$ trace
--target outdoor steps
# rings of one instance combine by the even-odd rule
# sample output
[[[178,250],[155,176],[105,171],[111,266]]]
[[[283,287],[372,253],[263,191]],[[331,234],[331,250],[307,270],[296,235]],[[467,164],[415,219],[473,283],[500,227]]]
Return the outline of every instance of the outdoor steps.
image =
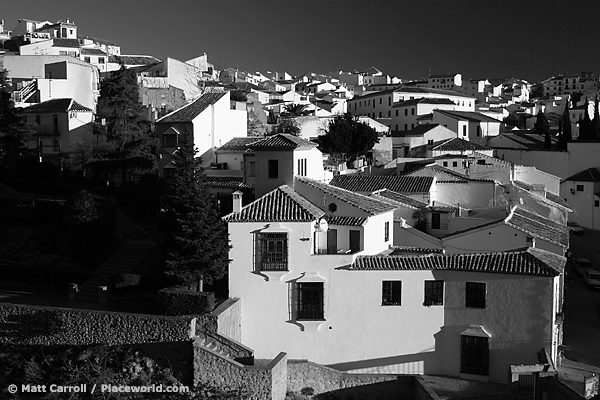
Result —
[[[138,239],[145,239],[149,237],[148,233],[141,228],[133,222],[119,209],[115,207],[116,217],[116,233],[127,242]]]
[[[225,358],[233,359],[230,354],[222,349],[221,348],[218,344],[208,338],[204,338],[198,337],[198,341],[196,343],[201,346],[214,352]]]
[[[83,284],[75,298],[79,301],[98,303],[98,286],[110,286],[112,274],[124,273],[128,272],[147,256],[154,247],[154,244],[128,243],[120,248],[88,281]]]

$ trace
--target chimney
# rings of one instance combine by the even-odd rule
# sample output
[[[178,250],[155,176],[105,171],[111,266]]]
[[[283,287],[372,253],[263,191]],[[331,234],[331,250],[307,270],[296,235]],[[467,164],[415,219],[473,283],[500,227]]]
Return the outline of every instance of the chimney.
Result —
[[[233,212],[238,214],[241,210],[242,206],[242,197],[243,193],[238,190],[232,193],[233,199]]]

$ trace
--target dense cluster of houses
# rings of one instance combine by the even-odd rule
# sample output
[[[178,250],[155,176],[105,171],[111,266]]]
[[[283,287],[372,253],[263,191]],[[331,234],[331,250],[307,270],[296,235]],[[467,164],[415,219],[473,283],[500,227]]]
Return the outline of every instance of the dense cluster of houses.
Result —
[[[30,146],[38,148],[43,160],[102,142],[96,107],[101,79],[122,66],[136,70],[141,101],[160,141],[159,174],[167,180],[174,168],[170,160],[182,133],[191,131],[211,188],[219,197],[232,244],[228,295],[241,301],[237,339],[254,350],[256,358],[272,358],[284,350],[289,358],[306,359],[345,371],[442,374],[505,383],[509,365],[537,363],[537,353],[544,348],[556,363],[562,341],[562,311],[566,257],[569,247],[569,220],[588,228],[600,230],[600,142],[571,141],[566,149],[544,147],[544,137],[527,130],[514,130],[503,122],[510,113],[521,113],[530,129],[538,112],[561,114],[569,101],[577,139],[577,119],[586,110],[593,113],[593,95],[598,92],[598,76],[589,73],[550,78],[541,84],[545,96],[532,98],[532,83],[518,79],[462,79],[461,74],[430,75],[426,80],[406,81],[385,75],[377,69],[293,77],[285,72],[246,72],[235,69],[216,70],[205,55],[186,61],[123,54],[115,43],[80,35],[74,21],[34,21],[22,19],[11,33],[0,28],[0,40],[12,41],[19,49],[0,54],[0,65],[8,70],[15,89],[13,98],[38,133]],[[324,133],[335,114],[350,112],[381,135],[369,158],[350,165],[324,155],[312,139]],[[311,115],[295,117],[300,133],[248,136],[248,103],[232,97],[233,91],[244,91],[263,113],[278,117],[286,105],[303,104]]]

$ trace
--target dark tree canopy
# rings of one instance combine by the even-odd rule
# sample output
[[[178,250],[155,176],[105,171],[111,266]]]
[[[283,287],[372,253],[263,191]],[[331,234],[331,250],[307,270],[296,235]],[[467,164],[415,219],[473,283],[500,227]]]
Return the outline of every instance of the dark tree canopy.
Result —
[[[280,115],[284,117],[293,117],[306,116],[310,114],[310,111],[307,110],[308,105],[306,104],[297,104],[293,103],[295,104],[288,104],[284,105],[284,110]]]
[[[358,118],[349,113],[341,115],[336,115],[330,123],[326,134],[320,137],[320,142],[322,151],[333,154],[341,158],[347,158],[349,162],[354,160],[359,156],[367,154],[379,140],[377,132],[366,123],[360,122]]]
[[[579,125],[579,133],[578,140],[588,140],[593,139],[592,132],[592,122],[589,116],[588,109],[588,102],[586,98],[585,103],[584,112],[584,117],[579,119],[578,123]]]
[[[591,137],[594,139],[600,139],[600,117],[598,108],[599,106],[598,96],[596,93],[594,104],[594,109],[593,118],[591,122]]]
[[[20,162],[28,153],[26,146],[26,141],[32,133],[30,129],[18,114],[16,109],[12,100],[12,87],[6,70],[0,70],[0,172],[11,172],[18,171]]]
[[[569,110],[570,102],[571,101],[567,100],[565,106],[564,112],[563,112],[561,120],[562,124],[562,133],[560,137],[561,145],[562,148],[567,148],[566,143],[572,140],[572,129]]]
[[[176,169],[167,182],[167,189],[162,201],[162,206],[165,212],[166,222],[167,270],[172,274],[178,277],[184,284],[191,285],[202,281],[210,285],[215,280],[222,278],[226,273],[229,262],[229,239],[226,225],[219,216],[214,199],[207,189],[200,165],[201,160],[196,157],[198,150],[194,148],[190,132],[185,132],[180,136],[179,149],[175,152],[173,162]]]
[[[295,135],[297,136],[301,130],[298,124],[294,118],[286,117],[280,117],[278,122],[275,128],[275,133],[283,133]]]
[[[547,118],[544,113],[540,110],[537,115],[536,117],[536,121],[534,125],[534,130],[536,133],[545,135],[549,132],[550,126]]]

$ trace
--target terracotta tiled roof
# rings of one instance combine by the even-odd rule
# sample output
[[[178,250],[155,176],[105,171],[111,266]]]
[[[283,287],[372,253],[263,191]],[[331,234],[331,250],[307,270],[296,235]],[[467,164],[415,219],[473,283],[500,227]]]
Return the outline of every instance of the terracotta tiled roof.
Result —
[[[353,217],[333,216],[329,216],[326,218],[329,225],[344,226],[362,226],[367,220],[367,218]]]
[[[221,99],[227,92],[210,92],[202,95],[197,99],[191,103],[179,109],[172,112],[157,120],[156,123],[181,123],[190,122],[200,114],[207,108]]]
[[[472,142],[459,138],[453,138],[448,140],[447,140],[437,146],[433,147],[433,150],[440,151],[481,151],[492,150],[492,148]]]
[[[432,120],[433,116],[433,113],[430,113],[426,114],[420,115],[416,117],[416,121],[425,120]]]
[[[549,219],[540,216],[517,206],[513,208],[512,212],[505,220],[506,225],[513,227],[534,237],[542,239],[565,248],[569,248],[569,231],[567,226],[559,224]]]
[[[373,192],[378,190],[385,189],[400,193],[422,193],[429,192],[433,182],[433,177],[396,176],[370,175],[338,175],[331,180],[330,185],[356,192]]]
[[[384,198],[390,201],[403,204],[408,206],[416,210],[427,207],[426,203],[413,199],[409,197],[393,191],[386,189],[382,189],[384,190],[377,191],[369,195],[376,198]]]
[[[416,93],[421,93],[425,94],[429,93],[436,94],[441,94],[449,96],[455,96],[469,98],[474,99],[474,97],[465,95],[465,94],[456,91],[433,88],[422,87],[406,86],[402,86],[394,90],[395,92]],[[424,83],[428,83],[425,80]]]
[[[99,49],[93,48],[81,48],[81,55],[91,55],[106,56],[107,54],[103,51]]]
[[[247,147],[249,147],[254,150],[269,149],[286,149],[309,148],[315,147],[319,146],[315,143],[297,136],[289,134],[276,134],[256,141]]]
[[[546,190],[545,192],[545,196],[540,194],[537,197],[554,205],[557,205],[573,212],[573,210],[566,201],[562,198]],[[516,180],[512,182],[515,187],[526,190],[531,192],[534,188],[532,185]],[[533,191],[532,194],[536,194]]]
[[[439,248],[427,248],[421,247],[399,246],[394,246],[391,251],[390,255],[406,255],[404,256],[411,255],[433,254],[443,254],[443,249]]]
[[[408,100],[400,102],[393,105],[392,108],[399,108],[417,105],[418,104],[438,104],[455,105],[455,103],[449,99],[445,98],[420,98],[416,99]]]
[[[455,236],[459,236],[466,233],[473,231],[476,231],[482,229],[488,228],[495,225],[500,225],[504,223],[504,219],[500,219],[498,220],[487,222],[485,222],[479,225],[473,226],[453,232],[447,235],[442,236],[442,238],[450,238]]]
[[[232,213],[222,218],[227,222],[310,222],[315,220],[324,215],[323,211],[295,192],[286,185],[282,185],[258,199],[242,208],[239,213]]]
[[[566,258],[544,250],[533,248],[529,248],[508,252],[503,252],[471,254],[459,254],[445,255],[431,254],[420,256],[358,256],[354,263],[348,268],[352,270],[367,270],[378,271],[389,270],[447,270],[507,274],[527,275],[553,277],[559,275],[564,269]]]
[[[392,131],[391,137],[409,137],[422,136],[440,124],[421,124],[416,126],[412,130],[406,131]]]
[[[215,153],[243,153],[248,149],[247,145],[262,139],[258,137],[237,137],[232,139],[217,149],[216,148]]]
[[[320,182],[307,178],[298,176],[294,178],[298,181],[317,189],[323,193],[345,202],[371,215],[375,215],[396,209],[396,207],[387,201],[377,199],[351,191],[336,187],[332,185]]]
[[[447,116],[457,119],[461,120],[465,120],[475,122],[493,122],[500,123],[500,121],[478,112],[463,111],[459,111],[441,110],[437,109],[435,111]]]
[[[256,186],[253,184],[247,184],[243,182],[243,178],[239,177],[217,176],[205,176],[205,181],[207,186],[225,188],[237,188],[241,189],[243,188],[252,189]]]
[[[89,108],[82,105],[76,101],[70,98],[60,98],[58,99],[52,99],[41,103],[35,104],[24,109],[23,108],[23,112],[28,113],[34,113],[57,112],[75,111],[82,112],[93,112],[93,110]]]
[[[80,43],[78,39],[60,38],[54,38],[53,41],[53,46],[56,47],[65,47],[78,48],[80,47]]]
[[[589,168],[573,175],[565,179],[564,181],[569,181],[590,182],[600,182],[600,170],[597,168]]]

